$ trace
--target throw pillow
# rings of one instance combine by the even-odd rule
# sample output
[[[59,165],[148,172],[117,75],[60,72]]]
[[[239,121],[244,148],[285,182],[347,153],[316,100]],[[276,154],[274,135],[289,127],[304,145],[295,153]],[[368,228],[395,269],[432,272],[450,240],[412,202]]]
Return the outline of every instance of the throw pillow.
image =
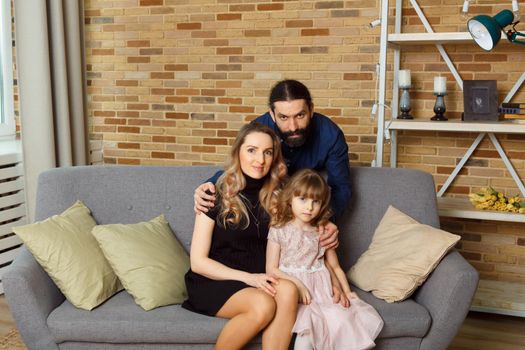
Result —
[[[45,220],[27,225],[13,228],[13,230],[20,238],[38,262],[49,275],[64,295],[72,304],[81,309],[90,310],[102,303],[122,288],[117,277],[103,255],[96,241],[91,234],[92,228],[97,224],[90,214],[90,210],[82,202],[78,201],[69,208],[59,215],[55,215]]]
[[[366,291],[371,291],[373,295],[389,302],[401,301],[407,298],[422,284],[444,256],[459,241],[460,236],[449,233],[418,222],[395,208],[390,206],[376,229],[371,243],[368,250],[364,252],[347,274],[352,283]]]
[[[184,277],[190,266],[189,258],[186,252],[175,237],[163,215],[149,221],[135,224],[117,224],[96,226],[92,231],[104,254],[125,288],[134,298],[136,303],[146,310],[150,310],[157,307],[172,304],[180,303],[187,298]]]

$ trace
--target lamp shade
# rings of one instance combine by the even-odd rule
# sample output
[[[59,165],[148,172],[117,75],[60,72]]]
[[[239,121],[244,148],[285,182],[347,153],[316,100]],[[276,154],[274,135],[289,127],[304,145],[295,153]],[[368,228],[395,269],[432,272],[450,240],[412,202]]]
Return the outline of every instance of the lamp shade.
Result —
[[[475,41],[483,50],[490,51],[495,47],[501,38],[501,30],[513,22],[514,14],[509,10],[504,9],[493,17],[485,15],[479,15],[470,19],[467,24],[468,30]]]

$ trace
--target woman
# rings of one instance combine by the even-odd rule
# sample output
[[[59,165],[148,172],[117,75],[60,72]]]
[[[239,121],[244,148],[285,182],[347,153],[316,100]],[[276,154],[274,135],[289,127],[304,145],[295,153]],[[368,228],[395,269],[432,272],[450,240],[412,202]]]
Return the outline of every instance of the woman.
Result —
[[[279,280],[265,273],[265,259],[269,219],[268,211],[275,199],[275,194],[286,176],[286,168],[281,154],[280,141],[272,130],[262,124],[254,123],[242,127],[232,147],[230,161],[217,183],[217,201],[215,206],[205,214],[196,215],[190,255],[191,269],[186,275],[186,284],[189,298],[183,304],[184,308],[207,315],[230,319],[221,332],[216,343],[216,349],[240,349],[263,329],[263,349],[288,349],[298,304],[298,293],[294,284],[287,280]]]

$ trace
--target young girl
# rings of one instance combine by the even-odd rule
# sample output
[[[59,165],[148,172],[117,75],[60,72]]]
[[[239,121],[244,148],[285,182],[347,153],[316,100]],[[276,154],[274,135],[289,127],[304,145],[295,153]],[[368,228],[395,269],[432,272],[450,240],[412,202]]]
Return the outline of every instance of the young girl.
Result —
[[[267,274],[291,280],[299,290],[300,305],[293,331],[298,334],[295,345],[295,349],[337,350],[368,349],[375,346],[374,340],[383,327],[383,321],[377,312],[368,304],[362,301],[351,290],[345,275],[339,264],[335,250],[331,249],[325,252],[324,248],[320,247],[317,226],[329,219],[330,189],[323,178],[314,171],[306,169],[296,173],[285,186],[279,196],[276,206],[272,212],[272,217],[268,239],[266,265]],[[341,305],[332,302],[332,291],[331,274],[340,284],[344,293]],[[327,269],[325,261],[332,270]]]

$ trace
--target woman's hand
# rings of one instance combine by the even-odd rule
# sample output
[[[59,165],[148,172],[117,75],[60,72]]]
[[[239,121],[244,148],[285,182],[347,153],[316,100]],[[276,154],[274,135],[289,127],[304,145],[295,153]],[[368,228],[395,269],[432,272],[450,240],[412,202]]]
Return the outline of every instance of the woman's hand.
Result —
[[[323,225],[319,225],[318,230],[320,237],[320,242],[321,246],[327,250],[332,248],[336,248],[339,244],[338,237],[339,232],[337,227],[333,222],[329,222]]]
[[[299,293],[299,302],[305,305],[309,305],[311,302],[311,296],[308,289],[306,287],[303,283],[299,283],[297,286]]]
[[[215,199],[215,185],[210,182],[206,182],[197,187],[194,192],[194,210],[196,214],[200,214],[202,212],[207,213],[210,207],[211,209],[214,205]]]
[[[261,290],[273,297],[275,296],[276,290],[273,285],[278,284],[278,280],[275,278],[267,274],[259,273],[261,274],[249,274],[249,276],[245,283],[251,286]]]

